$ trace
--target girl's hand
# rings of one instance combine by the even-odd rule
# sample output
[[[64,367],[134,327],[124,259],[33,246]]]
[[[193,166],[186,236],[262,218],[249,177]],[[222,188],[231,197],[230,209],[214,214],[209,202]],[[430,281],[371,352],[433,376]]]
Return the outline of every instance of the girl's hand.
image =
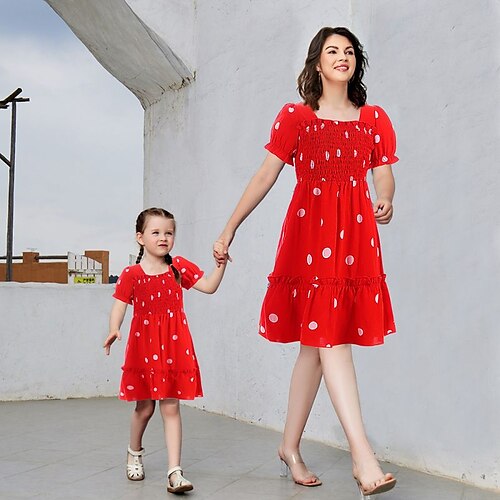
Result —
[[[108,355],[110,354],[110,349],[115,340],[121,340],[121,335],[119,330],[115,330],[117,331],[110,332],[103,345],[103,346],[105,350],[105,354]]]
[[[392,202],[388,199],[380,198],[376,200],[373,206],[374,213],[376,222],[380,224],[387,224],[391,221],[393,214],[393,207]]]
[[[225,264],[228,260],[232,263],[232,259],[229,254],[228,250],[231,243],[234,237],[234,232],[223,232],[217,241],[213,244],[213,255],[216,262],[217,268]]]

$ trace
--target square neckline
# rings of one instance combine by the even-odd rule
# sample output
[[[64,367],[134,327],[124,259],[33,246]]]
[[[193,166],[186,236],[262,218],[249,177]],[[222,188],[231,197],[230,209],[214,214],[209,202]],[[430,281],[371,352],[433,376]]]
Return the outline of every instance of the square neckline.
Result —
[[[357,119],[353,120],[342,120],[332,119],[322,118],[318,116],[317,115],[315,111],[308,105],[304,103],[303,106],[312,114],[313,118],[319,120],[327,122],[346,123],[358,123],[363,122],[362,118],[363,114],[363,110],[368,106],[365,104],[357,109],[359,109],[359,115]]]

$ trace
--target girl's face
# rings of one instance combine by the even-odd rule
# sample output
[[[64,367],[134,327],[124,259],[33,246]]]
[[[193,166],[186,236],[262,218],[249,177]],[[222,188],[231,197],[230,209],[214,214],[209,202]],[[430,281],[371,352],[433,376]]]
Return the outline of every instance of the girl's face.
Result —
[[[353,75],[356,67],[356,59],[354,49],[349,39],[340,35],[334,34],[327,38],[323,46],[318,64],[316,68],[320,73],[324,83],[327,82],[349,82]]]
[[[147,254],[157,257],[162,258],[172,250],[174,244],[175,234],[175,221],[161,216],[147,216],[145,227],[142,233],[137,233],[136,237],[139,244],[143,245]]]

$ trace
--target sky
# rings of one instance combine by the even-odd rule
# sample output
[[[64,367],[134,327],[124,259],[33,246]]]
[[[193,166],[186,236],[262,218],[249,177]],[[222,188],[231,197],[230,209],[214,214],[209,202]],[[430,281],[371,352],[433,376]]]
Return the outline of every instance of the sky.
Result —
[[[17,135],[15,181],[14,255],[33,249],[43,255],[82,253],[87,249],[110,250],[110,274],[118,274],[127,265],[130,253],[138,253],[135,238],[135,219],[143,207],[143,111],[136,97],[104,69],[55,12],[42,0],[0,0],[0,100],[20,86],[23,90],[22,97],[30,97],[30,102],[17,104]],[[6,255],[8,167],[0,160],[0,255]],[[8,158],[10,153],[11,110],[0,109],[0,152]]]

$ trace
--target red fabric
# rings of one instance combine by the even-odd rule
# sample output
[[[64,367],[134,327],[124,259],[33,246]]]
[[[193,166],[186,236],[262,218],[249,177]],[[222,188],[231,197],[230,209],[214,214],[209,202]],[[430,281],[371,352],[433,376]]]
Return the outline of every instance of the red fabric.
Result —
[[[183,305],[182,287],[189,289],[202,277],[203,273],[195,264],[179,256],[173,258],[173,264],[181,274],[181,286],[177,283],[171,270],[159,275],[146,275],[139,264],[125,268],[117,282],[114,297],[126,303],[133,304],[134,308],[125,354],[119,398],[128,401],[133,401],[149,399],[158,400],[167,398],[190,399],[203,395],[199,368]]]
[[[359,120],[345,122],[319,119],[309,106],[288,103],[281,109],[271,130],[271,139],[265,148],[285,162],[295,165],[297,184],[283,224],[274,269],[270,275],[268,288],[262,307],[260,322],[260,334],[271,341],[280,342],[300,341],[304,346],[327,347],[342,344],[374,345],[383,343],[386,335],[395,332],[394,318],[382,263],[379,237],[366,177],[368,169],[398,161],[395,155],[396,141],[394,130],[388,116],[379,106],[362,106]]]

